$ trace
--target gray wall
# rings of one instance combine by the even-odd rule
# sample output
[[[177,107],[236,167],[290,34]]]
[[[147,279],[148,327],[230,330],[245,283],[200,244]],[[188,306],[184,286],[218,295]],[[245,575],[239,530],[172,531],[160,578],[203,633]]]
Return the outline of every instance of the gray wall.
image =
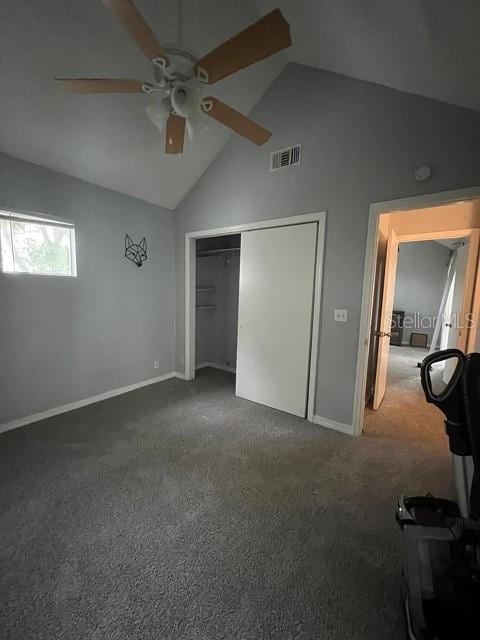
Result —
[[[411,331],[428,334],[428,346],[430,344],[435,324],[433,319],[437,317],[439,307],[446,281],[449,249],[436,241],[401,243],[399,247],[398,263],[395,284],[394,309],[405,311],[405,327],[401,341],[405,344],[409,344]]]
[[[472,112],[376,85],[290,63],[253,110],[252,117],[272,130],[274,135],[268,144],[259,149],[236,136],[231,140],[180,205],[176,222],[176,276],[177,326],[176,339],[177,369],[184,370],[184,232],[323,210],[328,211],[315,413],[351,425],[358,343],[362,285],[369,207],[371,202],[474,185],[480,183],[480,117]],[[270,151],[298,142],[303,144],[302,166],[271,173],[268,169]],[[412,176],[415,167],[427,163],[432,166],[433,176],[426,184],[415,183]],[[333,316],[334,307],[349,309],[349,323],[334,323]]]
[[[78,278],[0,274],[0,424],[18,418],[157,376],[174,370],[174,258],[173,253],[174,213],[58,173],[0,154],[0,206],[40,211],[74,221],[76,229]],[[140,269],[123,257],[125,232],[137,241],[146,236],[148,244],[148,259]],[[153,368],[153,360],[160,360],[159,370]]]
[[[206,309],[198,309],[196,312],[196,333],[195,337],[196,357],[195,361],[196,365],[213,361],[213,356],[215,332],[215,323],[216,315],[214,310]],[[217,287],[216,267],[217,263],[217,259],[211,255],[211,257],[196,258],[196,287]],[[216,298],[217,292],[196,292],[196,305],[216,305]]]
[[[240,253],[236,253],[223,260],[220,276],[219,289],[219,293],[217,305],[217,321],[218,335],[216,357],[215,363],[236,369],[238,330],[239,283],[240,267]]]
[[[236,358],[238,327],[238,309],[240,256],[238,252],[230,255],[222,255],[197,258],[197,287],[210,285],[215,287],[216,292],[197,292],[197,304],[215,304],[216,310],[196,310],[196,364],[208,362],[232,368],[236,368]]]

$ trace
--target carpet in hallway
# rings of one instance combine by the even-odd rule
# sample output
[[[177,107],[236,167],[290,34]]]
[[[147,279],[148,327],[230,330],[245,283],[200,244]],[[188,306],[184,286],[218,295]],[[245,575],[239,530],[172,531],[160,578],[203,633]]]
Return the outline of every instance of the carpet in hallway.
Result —
[[[416,365],[426,357],[428,351],[425,349],[413,348],[405,346],[390,346],[387,387],[384,399],[379,409],[375,411],[367,408],[365,412],[364,429],[365,434],[405,440],[416,441],[429,449],[436,455],[448,456],[448,444],[444,428],[444,416],[436,407],[426,402],[420,380],[420,370]]]

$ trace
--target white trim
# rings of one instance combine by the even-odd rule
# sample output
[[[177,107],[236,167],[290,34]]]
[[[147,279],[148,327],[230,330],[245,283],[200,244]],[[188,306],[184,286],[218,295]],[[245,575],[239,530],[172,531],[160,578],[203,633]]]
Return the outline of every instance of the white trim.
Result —
[[[435,231],[416,233],[397,234],[397,238],[400,243],[422,242],[431,240],[452,239],[474,236],[478,229],[470,227],[471,228],[460,228],[452,230]]]
[[[265,220],[230,226],[190,232],[186,233],[186,237],[191,238],[198,238],[237,234],[246,231],[257,229],[271,228],[281,226],[288,226],[319,221],[320,217],[325,216],[327,212],[314,212],[280,218]]]
[[[427,334],[427,346],[425,347],[417,347],[411,346],[409,341],[404,341],[399,345],[393,345],[391,346],[408,347],[414,349],[422,349],[422,348],[426,350],[426,354],[428,353],[428,349],[430,346],[431,339],[431,335]]]
[[[173,372],[172,372],[123,387],[112,390],[90,397],[74,402],[58,406],[44,411],[19,418],[6,423],[0,424],[0,433],[14,429],[60,414],[64,413],[129,392],[134,390],[170,379],[177,375]]]
[[[195,243],[190,235],[186,233],[185,238],[185,351],[184,355],[185,369],[185,380],[192,380],[195,376],[195,327],[196,319],[195,315],[196,303],[196,266]]]
[[[370,204],[364,273],[357,359],[353,414],[353,435],[362,435],[365,404],[365,394],[370,336],[370,327],[373,302],[374,276],[377,252],[377,242],[379,218],[382,213],[389,213],[438,206],[470,199],[480,198],[480,185],[463,189],[453,190],[398,199]]]
[[[333,420],[317,415],[313,415],[313,419],[312,422],[317,425],[343,433],[349,435],[354,435],[353,426],[348,424],[343,423]]]
[[[176,372],[178,371],[174,372],[174,377],[175,377],[182,380],[186,380],[185,373],[183,372]]]
[[[7,218],[11,219],[17,217],[31,222],[47,224],[48,225],[56,225],[66,227],[75,227],[75,223],[71,220],[37,211],[17,209],[13,207],[0,205],[0,218]]]
[[[195,377],[195,336],[196,270],[195,239],[201,238],[235,234],[247,231],[304,224],[318,222],[317,239],[317,259],[315,277],[314,303],[313,307],[310,364],[307,401],[307,419],[313,422],[314,415],[316,378],[318,359],[318,348],[320,324],[320,315],[324,253],[326,211],[303,214],[224,227],[185,233],[185,379],[190,380]]]
[[[218,363],[212,362],[210,362],[206,361],[208,362],[203,362],[196,365],[195,369],[197,370],[209,367],[224,371],[231,373],[236,373],[236,368]]]
[[[325,229],[326,215],[324,215],[318,220],[317,241],[317,250],[315,270],[315,288],[313,294],[313,303],[312,324],[310,354],[310,364],[307,403],[307,420],[313,423],[314,419],[316,388],[318,351],[320,323],[320,307],[322,287],[325,235]]]

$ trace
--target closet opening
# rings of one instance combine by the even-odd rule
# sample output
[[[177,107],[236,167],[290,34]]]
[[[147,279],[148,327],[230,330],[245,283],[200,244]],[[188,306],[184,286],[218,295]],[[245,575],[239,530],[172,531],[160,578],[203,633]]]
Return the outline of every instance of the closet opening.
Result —
[[[196,316],[195,329],[195,370],[208,367],[236,373],[238,324],[239,288],[241,234],[208,237],[196,239],[196,263],[195,312]]]
[[[315,415],[315,402],[320,306],[325,225],[325,212],[320,212],[189,233],[185,233],[185,380],[191,380],[198,376],[216,376],[221,383],[231,387],[235,396],[322,424],[327,420]],[[229,372],[222,382],[216,369]]]

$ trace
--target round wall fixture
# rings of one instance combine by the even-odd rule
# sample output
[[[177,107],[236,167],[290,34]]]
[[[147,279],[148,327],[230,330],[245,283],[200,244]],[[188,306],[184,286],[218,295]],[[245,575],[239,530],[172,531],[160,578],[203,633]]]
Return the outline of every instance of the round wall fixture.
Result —
[[[421,182],[428,180],[431,176],[432,172],[430,167],[426,165],[424,165],[417,168],[414,173],[414,177],[416,181]]]

